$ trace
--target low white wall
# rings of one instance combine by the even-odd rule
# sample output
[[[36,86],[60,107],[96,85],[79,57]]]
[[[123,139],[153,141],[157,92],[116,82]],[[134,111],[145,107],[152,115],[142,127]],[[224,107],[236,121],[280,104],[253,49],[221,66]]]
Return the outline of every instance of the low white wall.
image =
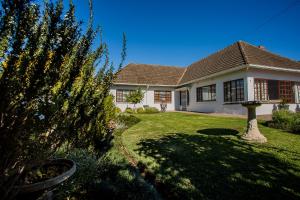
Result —
[[[157,90],[162,90],[171,91],[172,98],[172,102],[168,104],[167,105],[167,111],[174,111],[175,109],[175,98],[174,89],[173,87],[157,86],[148,86],[150,87],[142,86],[137,86],[119,85],[115,85],[113,86],[112,86],[110,91],[111,93],[115,98],[114,97],[115,105],[118,107],[123,111],[128,107],[133,108],[134,106],[135,105],[128,103],[124,102],[116,102],[116,90],[118,89],[131,90],[135,90],[139,88],[141,88],[144,93],[144,97],[142,102],[138,104],[136,104],[136,108],[143,107],[144,105],[148,105],[150,107],[155,107],[160,110],[160,104],[158,103],[154,103],[154,91]]]

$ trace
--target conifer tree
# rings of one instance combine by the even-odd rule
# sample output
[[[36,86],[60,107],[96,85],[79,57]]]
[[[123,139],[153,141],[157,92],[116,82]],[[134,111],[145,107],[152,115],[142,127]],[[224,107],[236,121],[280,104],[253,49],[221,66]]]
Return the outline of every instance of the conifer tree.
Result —
[[[75,17],[75,7],[71,2],[68,10],[64,12],[62,0],[55,3],[49,2],[44,3],[43,10],[35,3],[29,0],[3,0],[0,16],[0,156],[0,180],[1,194],[3,198],[10,196],[11,187],[17,183],[20,174],[27,168],[50,157],[56,149],[64,143],[71,147],[83,147],[98,151],[105,149],[109,143],[108,124],[111,110],[106,109],[106,103],[113,103],[108,92],[114,77],[113,66],[109,60],[107,47],[106,43],[101,42],[96,49],[92,48],[93,42],[99,33],[99,29],[93,30],[92,14],[85,34],[81,29],[82,23],[77,21]],[[122,57],[122,62],[125,56],[125,41],[124,39]]]

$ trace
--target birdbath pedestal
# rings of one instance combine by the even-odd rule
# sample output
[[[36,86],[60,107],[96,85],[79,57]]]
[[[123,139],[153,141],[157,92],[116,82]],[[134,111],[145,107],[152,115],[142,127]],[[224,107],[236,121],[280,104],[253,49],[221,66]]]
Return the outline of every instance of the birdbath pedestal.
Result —
[[[266,137],[261,134],[258,128],[258,126],[256,116],[256,107],[260,106],[261,104],[260,102],[256,101],[250,101],[242,103],[242,106],[246,107],[248,111],[247,129],[245,133],[242,137],[245,140],[252,142],[263,143],[267,142],[267,141]]]

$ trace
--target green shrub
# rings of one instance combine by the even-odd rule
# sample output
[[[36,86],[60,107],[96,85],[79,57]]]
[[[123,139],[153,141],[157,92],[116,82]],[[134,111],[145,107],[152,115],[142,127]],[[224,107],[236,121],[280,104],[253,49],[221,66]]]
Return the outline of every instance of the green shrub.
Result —
[[[159,113],[159,110],[157,108],[153,107],[149,107],[145,108],[145,111],[143,112],[148,113],[150,114],[151,113]]]
[[[272,117],[272,122],[268,123],[270,127],[283,129],[294,133],[300,133],[300,113],[295,113],[291,111],[283,109],[281,110],[280,110],[273,112]]]
[[[132,115],[128,115],[122,114],[118,116],[117,121],[118,124],[122,124],[126,127],[124,128],[128,128],[134,125],[140,121],[141,120],[136,117]]]
[[[144,108],[140,107],[138,108],[137,108],[136,112],[139,113],[144,113]]]
[[[107,96],[104,100],[104,109],[106,110],[105,121],[107,125],[111,120],[112,120],[116,118],[116,109],[113,99],[115,98],[111,95]]]
[[[132,108],[128,107],[125,109],[125,113],[132,114],[134,113],[134,110]]]
[[[115,107],[115,112],[117,115],[121,113],[122,111],[119,107]]]
[[[65,199],[69,197],[71,197],[79,191],[83,192],[87,192],[86,191],[89,185],[95,183],[99,177],[99,164],[100,164],[96,156],[91,152],[85,149],[72,149],[71,151],[67,151],[59,152],[56,156],[62,157],[73,160],[76,164],[76,171],[74,175],[66,182],[62,184],[59,188],[58,195],[59,199]]]
[[[292,121],[290,125],[290,131],[294,133],[298,133],[299,135],[300,131],[300,113],[295,113]]]
[[[274,128],[278,128],[282,129],[289,130],[294,117],[292,112],[288,110],[277,110],[279,111],[274,111],[272,115],[272,125]]]

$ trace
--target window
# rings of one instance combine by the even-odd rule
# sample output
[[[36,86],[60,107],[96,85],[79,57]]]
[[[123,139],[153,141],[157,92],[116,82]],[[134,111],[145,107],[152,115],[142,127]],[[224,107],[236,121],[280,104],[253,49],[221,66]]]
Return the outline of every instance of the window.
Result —
[[[196,90],[196,100],[197,102],[210,101],[215,101],[216,99],[216,84],[212,84],[214,85],[202,86],[204,87],[198,87]]]
[[[254,92],[254,96],[255,100],[267,100],[269,99],[268,90],[268,84],[267,80],[261,79],[255,79]]]
[[[116,92],[116,102],[126,102],[126,96],[130,94],[130,92],[134,91],[132,90],[123,90],[117,89]]]
[[[244,80],[242,79],[237,79],[239,80],[234,80],[226,82],[224,82],[224,102],[237,102],[244,101]]]
[[[265,80],[267,79],[255,79],[254,82],[254,96],[255,100],[265,101],[272,100],[276,100],[285,99],[290,103],[294,102],[294,93],[293,88],[295,84],[294,82],[290,81],[267,80]]]
[[[294,102],[293,90],[292,83],[291,81],[279,81],[279,93],[280,99],[284,99],[287,100],[288,103],[290,103]]]
[[[171,103],[172,101],[171,91],[163,91],[155,90],[154,93],[154,103]]]

